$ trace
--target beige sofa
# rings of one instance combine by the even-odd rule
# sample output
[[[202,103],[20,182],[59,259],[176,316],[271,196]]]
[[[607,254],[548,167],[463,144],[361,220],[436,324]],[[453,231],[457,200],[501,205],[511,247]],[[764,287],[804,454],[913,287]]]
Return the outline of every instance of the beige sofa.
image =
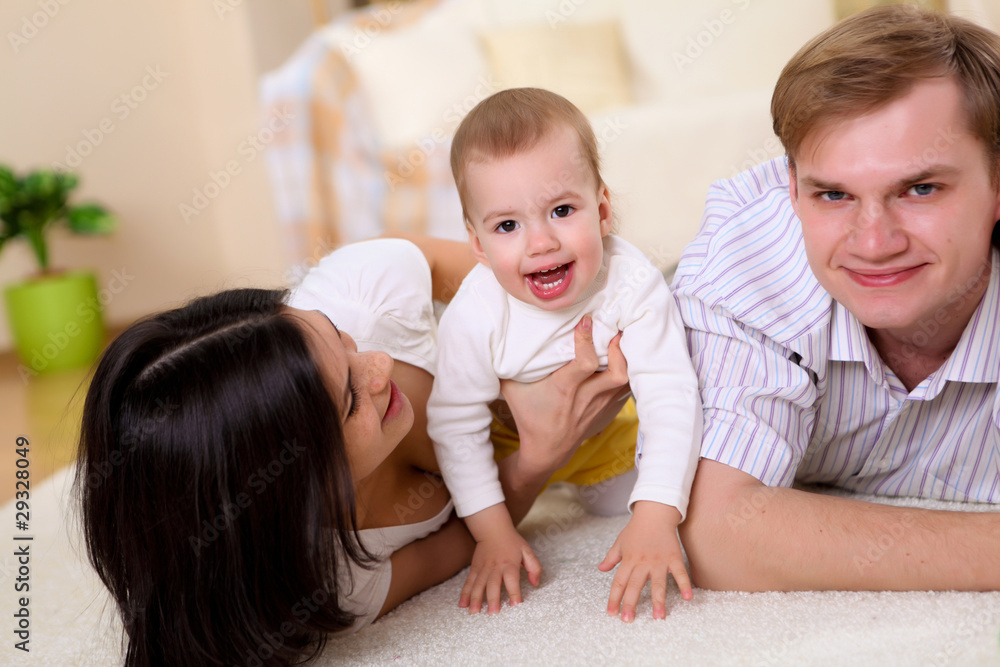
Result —
[[[465,239],[459,204],[448,165],[450,138],[461,117],[479,100],[500,88],[527,85],[544,86],[566,95],[588,113],[601,143],[605,177],[612,191],[619,233],[643,249],[661,268],[671,267],[698,228],[707,187],[713,182],[783,152],[770,128],[769,103],[772,87],[784,64],[806,41],[835,21],[835,0],[477,0],[395,0],[348,13],[314,34],[284,66],[264,77],[260,91],[266,112],[288,120],[267,156],[291,262],[317,257],[342,243],[368,238],[389,229],[417,231],[447,238]],[[994,27],[1000,22],[1000,5],[993,0],[951,0],[950,10]]]
[[[698,3],[648,0],[422,0],[409,3],[390,2],[344,15],[312,36],[284,66],[265,77],[260,88],[265,109],[294,119],[269,152],[269,165],[292,261],[315,257],[337,244],[371,237],[389,228],[420,231],[447,238],[465,238],[458,201],[448,166],[449,139],[464,113],[486,95],[506,86],[539,85],[563,93],[588,113],[601,143],[605,175],[612,192],[620,234],[638,245],[662,268],[674,263],[697,229],[708,184],[782,151],[771,131],[768,109],[771,87],[785,61],[809,38],[830,24],[834,15],[829,0],[707,0]]]

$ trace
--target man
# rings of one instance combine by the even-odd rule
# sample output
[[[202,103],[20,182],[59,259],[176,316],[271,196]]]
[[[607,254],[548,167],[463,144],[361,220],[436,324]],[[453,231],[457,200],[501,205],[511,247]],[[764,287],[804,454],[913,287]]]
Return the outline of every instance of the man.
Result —
[[[879,8],[848,18],[807,44],[784,68],[772,99],[773,126],[788,155],[712,186],[699,236],[688,247],[674,280],[674,292],[684,318],[705,406],[705,434],[688,517],[681,529],[695,583],[706,588],[753,590],[838,589],[1000,589],[1000,512],[937,512],[897,507],[791,489],[793,482],[828,484],[861,493],[1000,504],[1000,252],[990,244],[1000,245],[1000,36],[964,20],[899,5]]]

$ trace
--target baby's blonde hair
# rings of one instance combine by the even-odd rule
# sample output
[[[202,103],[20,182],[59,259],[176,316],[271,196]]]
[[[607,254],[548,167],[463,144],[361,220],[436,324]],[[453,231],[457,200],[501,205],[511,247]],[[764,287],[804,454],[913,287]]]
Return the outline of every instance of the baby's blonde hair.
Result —
[[[497,92],[476,105],[459,125],[452,143],[450,158],[452,172],[458,189],[464,218],[469,221],[465,168],[471,162],[505,158],[532,148],[556,127],[569,126],[578,136],[581,156],[595,179],[595,188],[605,185],[599,168],[599,158],[596,138],[589,121],[579,109],[565,98],[553,92],[536,88],[515,88]]]

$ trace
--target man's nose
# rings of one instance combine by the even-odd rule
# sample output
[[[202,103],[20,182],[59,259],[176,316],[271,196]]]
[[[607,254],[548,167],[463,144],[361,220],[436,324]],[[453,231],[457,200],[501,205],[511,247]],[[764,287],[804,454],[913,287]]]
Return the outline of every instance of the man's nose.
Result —
[[[857,255],[873,261],[903,252],[907,246],[906,236],[900,223],[899,214],[893,207],[880,201],[874,201],[863,204],[854,219],[848,238],[848,244],[851,251]]]

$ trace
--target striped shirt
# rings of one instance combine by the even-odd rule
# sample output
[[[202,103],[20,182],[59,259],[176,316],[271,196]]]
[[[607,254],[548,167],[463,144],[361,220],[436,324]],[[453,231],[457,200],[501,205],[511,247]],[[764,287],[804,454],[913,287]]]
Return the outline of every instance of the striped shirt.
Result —
[[[688,331],[688,341],[699,378],[705,412],[702,456],[743,470],[770,486],[789,486],[795,481],[834,485],[861,493],[1000,503],[1000,399],[996,391],[1000,373],[1000,253],[993,248],[992,271],[987,291],[948,361],[909,393],[871,344],[861,323],[821,287],[807,263],[800,226],[789,201],[787,165],[782,157],[711,186],[700,231],[685,251],[671,287]]]

